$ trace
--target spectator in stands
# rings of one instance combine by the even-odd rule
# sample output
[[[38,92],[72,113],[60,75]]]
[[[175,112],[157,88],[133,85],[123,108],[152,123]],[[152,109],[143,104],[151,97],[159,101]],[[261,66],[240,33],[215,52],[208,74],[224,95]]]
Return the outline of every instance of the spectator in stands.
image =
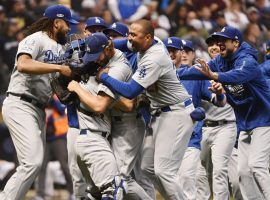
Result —
[[[117,21],[123,21],[121,22],[131,23],[142,18],[147,15],[148,11],[148,9],[146,5],[144,4],[143,0],[108,0],[108,4],[109,8],[112,13],[114,17]]]
[[[260,29],[259,25],[256,23],[250,23],[246,28],[244,31],[244,40],[248,43],[253,47],[259,51],[258,60],[259,63],[263,62],[264,58],[263,40],[263,35],[261,30]]]
[[[242,12],[243,7],[242,9],[243,4],[242,0],[229,0],[229,5],[226,11],[225,10],[225,15],[226,23],[230,26],[234,27],[241,30],[242,31],[244,30],[249,22],[249,21],[245,13]]]

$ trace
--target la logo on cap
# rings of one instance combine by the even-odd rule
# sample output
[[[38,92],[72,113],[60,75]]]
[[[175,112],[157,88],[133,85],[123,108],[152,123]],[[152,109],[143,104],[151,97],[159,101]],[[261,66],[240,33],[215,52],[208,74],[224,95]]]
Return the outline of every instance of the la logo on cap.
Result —
[[[64,14],[57,14],[56,16],[61,18],[64,17]]]
[[[182,40],[183,45],[186,45],[186,41],[184,40]]]
[[[116,28],[116,23],[113,23],[112,28]]]
[[[169,37],[168,42],[168,44],[172,44],[172,41]]]
[[[101,22],[96,16],[95,21],[97,23],[101,23]]]
[[[226,28],[224,27],[221,31],[221,32],[225,32]]]

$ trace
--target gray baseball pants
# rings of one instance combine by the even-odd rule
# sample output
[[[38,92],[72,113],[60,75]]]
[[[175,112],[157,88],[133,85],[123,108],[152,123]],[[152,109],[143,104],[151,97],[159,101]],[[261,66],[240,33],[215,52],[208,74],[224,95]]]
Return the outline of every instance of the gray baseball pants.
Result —
[[[3,104],[2,111],[4,121],[8,128],[16,150],[19,163],[15,173],[12,176],[7,183],[4,189],[0,194],[0,200],[22,200],[36,178],[40,170],[43,160],[44,156],[45,136],[45,111],[40,109],[29,103],[21,100],[15,96],[10,96],[5,99]]]
[[[234,148],[233,149],[232,154],[229,162],[228,169],[229,182],[231,186],[232,190],[232,196],[233,196],[235,200],[243,200],[243,199],[239,185],[239,178],[237,169],[238,167],[238,149]]]
[[[132,114],[130,116],[126,115],[120,118],[118,117],[112,117],[112,140],[111,144],[116,160],[117,164],[120,174],[127,183],[128,187],[127,194],[125,198],[128,199],[140,199],[144,200],[151,199],[144,190],[130,175],[130,174],[134,167],[140,151],[142,146],[145,134],[145,126],[144,121],[140,118],[136,118],[136,115]]]
[[[73,185],[74,195],[76,198],[85,197],[86,195],[86,190],[87,186],[86,181],[83,176],[81,171],[77,163],[77,156],[75,152],[75,145],[78,135],[79,137],[80,130],[76,128],[70,127],[69,128],[67,134],[67,141],[68,159],[68,163],[70,172],[72,179]]]
[[[238,164],[239,182],[242,195],[245,200],[259,200],[263,199],[270,200],[270,180],[269,167],[270,145],[270,127],[259,127],[249,131],[240,131],[238,150],[239,151],[238,156]]]
[[[177,173],[179,169],[193,129],[194,128],[194,124],[187,111],[183,108],[179,108],[179,110],[175,110],[167,112],[161,112],[159,116],[153,116],[151,122],[151,127],[153,130],[153,142],[154,148],[148,148],[148,150],[145,150],[142,161],[142,169],[150,178],[163,197],[167,200],[176,200],[183,199],[183,195],[180,186]]]
[[[183,192],[184,199],[187,200],[196,200],[196,179],[198,164],[200,161],[200,150],[194,147],[188,147],[185,152],[184,157],[181,164],[180,168],[178,172],[180,185]]]
[[[235,122],[230,123],[219,126],[213,127],[203,127],[203,134],[201,144],[201,158],[202,166],[205,167],[206,165],[207,159],[210,153],[211,153],[212,162],[213,166],[213,195],[215,200],[222,200],[229,199],[230,197],[228,183],[228,164],[230,159],[234,144],[235,144],[237,131]]]

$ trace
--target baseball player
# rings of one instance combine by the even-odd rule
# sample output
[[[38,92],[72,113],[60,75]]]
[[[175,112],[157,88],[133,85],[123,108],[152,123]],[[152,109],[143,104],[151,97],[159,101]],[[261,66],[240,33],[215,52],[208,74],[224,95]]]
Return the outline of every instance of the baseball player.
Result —
[[[127,192],[127,199],[133,199],[128,193],[133,193],[137,195],[141,199],[150,199],[155,197],[155,191],[152,184],[150,185],[153,187],[149,187],[149,181],[144,181],[142,185],[147,186],[147,190],[154,191],[150,193],[151,197],[149,197],[143,189],[137,182],[140,178],[147,179],[147,177],[143,177],[140,167],[134,171],[137,173],[135,174],[136,182],[131,178],[130,173],[134,169],[136,161],[140,163],[139,159],[145,134],[145,126],[140,109],[142,108],[138,108],[130,113],[122,113],[113,109],[111,114],[112,116],[112,147],[115,154],[119,169],[121,174],[127,181],[128,186],[128,190],[132,192]],[[128,31],[128,27],[121,23],[114,23],[107,29],[103,31],[112,37],[120,39],[127,37]],[[131,65],[137,64],[137,62],[131,62]],[[114,41],[117,46],[118,41]],[[127,54],[127,50],[123,53]],[[140,175],[140,177],[136,177],[136,175]],[[120,47],[120,50],[125,49]],[[118,43],[118,47],[120,46]],[[134,52],[131,53],[135,54]]]
[[[182,162],[179,171],[179,178],[184,195],[184,199],[196,199],[196,193],[193,192],[196,191],[196,175],[197,169],[200,159],[200,143],[202,136],[201,130],[203,123],[201,120],[194,129]],[[187,40],[182,40],[176,37],[171,37],[163,41],[168,50],[173,61],[177,68],[186,67],[191,67],[195,58],[195,54],[192,42]],[[195,106],[196,107],[200,106],[200,102],[202,98],[212,102],[219,106],[223,106],[224,103],[218,101],[218,97],[216,97],[206,88],[202,87],[204,81],[182,80],[181,81],[186,88],[190,95],[192,95],[192,99]]]
[[[241,32],[235,28],[229,26],[222,28],[221,32],[214,33],[213,36],[219,40],[220,51],[220,55],[213,59],[208,64],[202,60],[198,60],[201,66],[196,66],[196,69],[209,78],[221,82],[226,92],[227,100],[233,108],[236,116],[237,126],[240,132],[238,147],[239,154],[238,169],[240,189],[244,199],[262,199],[261,195],[266,199],[270,199],[270,176],[269,172],[270,140],[269,130],[270,120],[269,116],[270,104],[270,100],[269,87],[260,69],[256,60],[257,51],[243,41]]]
[[[186,150],[180,167],[178,171],[180,184],[183,191],[183,195],[184,199],[195,200],[196,198],[196,193],[193,192],[196,190],[196,171],[199,160],[200,152],[200,148],[201,132],[202,122],[199,122],[199,125],[197,124],[193,131]],[[176,37],[169,37],[163,42],[167,48],[171,58],[174,64],[177,68],[181,67],[183,61],[187,65],[191,65],[195,57],[194,49],[193,49],[191,41],[183,40],[181,42],[181,39]],[[196,102],[196,96],[192,94],[196,91],[192,89],[196,87],[194,81],[180,81],[185,87],[190,95],[192,95],[192,100]],[[196,92],[200,92],[198,89],[197,87]]]
[[[67,135],[68,160],[70,171],[72,177],[74,193],[75,198],[83,198],[87,195],[86,193],[87,185],[85,179],[84,179],[80,169],[79,168],[77,162],[77,158],[75,152],[75,144],[76,140],[80,133],[76,105],[72,104],[68,104],[70,105],[67,105],[67,111],[68,117],[69,127]],[[85,28],[84,32],[84,36],[87,37],[94,33],[103,31],[107,26],[103,18],[97,17],[91,17],[87,19]],[[78,50],[75,50],[75,52],[73,52],[72,59],[73,59],[77,62],[81,62],[79,57],[78,56]],[[76,47],[77,48],[81,48],[79,43]]]
[[[81,102],[78,111],[80,131],[80,135],[77,139],[76,144],[76,152],[78,156],[78,163],[84,175],[89,182],[93,182],[95,187],[91,188],[92,190],[97,188],[102,195],[102,199],[122,199],[124,190],[123,182],[120,178],[116,160],[108,140],[111,130],[110,114],[106,110],[116,101],[118,97],[103,85],[96,82],[95,77],[91,76],[86,84],[80,84],[74,80],[69,84],[68,89],[77,93]],[[87,48],[89,49],[83,58],[84,63],[95,61],[102,66],[108,65],[111,69],[111,74],[121,80],[126,81],[131,75],[131,71],[122,53],[114,49],[111,41],[102,33],[94,33],[86,39]],[[112,70],[117,67],[117,70]]]
[[[194,109],[191,99],[183,86],[178,81],[173,64],[164,45],[154,40],[154,30],[150,22],[146,20],[140,20],[130,25],[128,40],[131,44],[134,51],[138,52],[138,68],[130,82],[126,83],[118,81],[104,72],[109,69],[101,70],[97,77],[100,81],[116,92],[127,98],[132,99],[141,93],[145,88],[147,97],[150,99],[152,112],[151,128],[153,129],[154,149],[147,157],[143,156],[142,168],[149,176],[161,194],[166,199],[182,199],[182,193],[177,180],[177,173],[194,126],[190,114]],[[175,123],[175,127],[170,125]]]
[[[90,32],[91,33],[101,32],[107,28],[108,28],[108,26],[103,18],[99,17],[90,17],[86,20],[85,25],[86,23],[85,30]]]
[[[213,178],[212,176],[213,195],[215,199],[229,199],[230,195],[229,192],[228,181],[228,165],[231,158],[232,151],[235,143],[237,130],[236,129],[235,115],[231,106],[227,104],[223,107],[217,107],[208,102],[204,101],[203,100],[202,105],[206,111],[206,118],[202,129],[203,133],[201,144],[201,160],[202,165],[200,165],[198,170],[197,195],[204,199],[210,199],[210,194],[209,185],[208,181],[204,182],[204,180],[209,180],[206,176],[205,178],[207,166],[210,161],[213,166]],[[206,43],[208,44],[208,52],[211,58],[213,58],[219,55],[220,50],[217,44],[217,40],[211,36],[206,39]],[[231,177],[230,180],[235,180],[234,183],[237,183],[238,181],[237,177]],[[237,187],[234,186],[233,189],[236,193]]]
[[[65,38],[69,30],[69,23],[78,23],[72,19],[70,10],[64,6],[60,5],[55,5],[47,8],[43,17],[37,21],[28,28],[28,36],[20,42],[15,61],[14,69],[11,78],[7,93],[7,97],[3,104],[3,118],[9,130],[16,149],[19,162],[19,165],[14,175],[10,178],[0,196],[1,200],[22,200],[28,190],[37,176],[43,160],[44,155],[45,133],[45,113],[44,109],[50,98],[52,93],[49,83],[49,73],[55,72],[59,72],[64,75],[71,76],[71,69],[67,66],[62,65],[64,52],[62,45],[66,42]]]
[[[261,69],[263,74],[264,74],[268,81],[269,81],[270,77],[270,69],[269,65],[270,61],[270,42],[269,40],[266,44],[266,50],[265,61],[260,65],[260,69]]]
[[[136,153],[130,157],[135,159],[134,155],[137,155],[136,163],[133,169],[134,176],[136,181],[146,192],[152,199],[156,199],[156,192],[154,187],[150,179],[143,173],[141,169],[142,143],[143,138],[138,136],[142,136],[146,135],[144,142],[145,143],[147,142],[149,137],[153,137],[148,134],[141,134],[145,132],[143,131],[149,132],[147,127],[149,123],[150,114],[145,106],[141,106],[136,108],[138,117],[142,115],[145,122],[146,126],[144,130],[139,130],[138,135],[132,144],[133,145],[129,145],[129,149],[136,149],[137,151],[130,150],[130,152]],[[115,39],[113,41],[116,48],[122,51],[126,56],[129,61],[131,67],[133,71],[137,69],[137,59],[136,52],[133,52],[128,46],[128,42],[127,38],[128,32],[128,27],[124,24],[117,22],[113,24],[108,28],[102,31]],[[125,162],[127,166],[135,162]],[[140,149],[138,153],[138,148],[135,146],[141,146],[141,151]],[[133,125],[139,124],[136,121]],[[131,127],[127,127],[130,129],[133,129]],[[131,142],[125,142],[128,144]],[[141,194],[145,194],[142,191]],[[135,121],[142,119],[140,118]]]

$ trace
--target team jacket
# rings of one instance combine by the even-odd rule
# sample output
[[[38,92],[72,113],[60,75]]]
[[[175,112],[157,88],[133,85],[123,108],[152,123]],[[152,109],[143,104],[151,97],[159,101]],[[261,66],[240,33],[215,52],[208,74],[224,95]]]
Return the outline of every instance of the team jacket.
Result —
[[[212,71],[218,72],[219,76],[218,81],[222,83],[225,90],[228,102],[234,109],[239,132],[240,131],[248,131],[258,127],[270,126],[270,90],[267,83],[257,62],[257,51],[244,41],[236,52],[235,52],[230,60],[223,58],[219,55],[208,63]],[[186,70],[178,71],[178,76],[182,79],[208,79],[194,68]]]

